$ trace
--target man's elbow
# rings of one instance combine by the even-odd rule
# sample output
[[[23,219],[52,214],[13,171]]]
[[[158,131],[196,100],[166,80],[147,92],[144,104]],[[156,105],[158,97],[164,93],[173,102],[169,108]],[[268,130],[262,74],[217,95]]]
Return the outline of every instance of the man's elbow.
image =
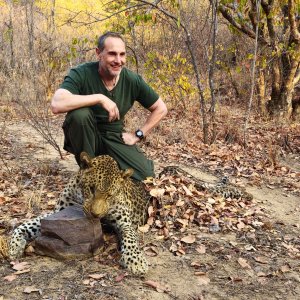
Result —
[[[57,114],[61,113],[60,109],[56,103],[57,102],[52,99],[50,107],[51,107],[51,110],[53,114]]]
[[[64,112],[60,104],[60,101],[56,99],[56,96],[54,95],[51,101],[50,107],[53,114],[58,115],[56,114],[60,114]]]
[[[58,89],[54,94],[51,100],[51,105],[50,103],[51,110],[53,114],[57,114],[66,112],[64,105],[64,101],[66,98],[70,93],[67,91],[63,89]]]
[[[161,113],[163,119],[166,115],[167,115],[168,111],[166,104],[163,102],[163,104],[161,106]]]

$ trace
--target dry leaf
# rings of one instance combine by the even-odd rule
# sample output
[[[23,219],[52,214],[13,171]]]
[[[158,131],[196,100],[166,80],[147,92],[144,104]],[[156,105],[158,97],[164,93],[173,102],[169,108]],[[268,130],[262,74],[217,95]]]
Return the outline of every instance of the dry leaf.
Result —
[[[185,203],[186,202],[182,199],[180,199],[176,202],[176,206],[179,207],[183,206]]]
[[[195,236],[193,235],[190,235],[186,236],[181,239],[181,241],[185,243],[190,244],[194,243],[196,240]]]
[[[123,273],[117,276],[115,279],[116,282],[121,282],[127,275],[128,277],[128,273],[124,272],[126,273]]]
[[[208,285],[210,283],[210,279],[208,278],[206,274],[200,274],[196,276],[198,277],[197,278],[200,285]]]
[[[90,274],[87,276],[93,279],[98,280],[103,278],[107,275],[105,274]]]
[[[12,267],[13,269],[17,271],[21,271],[29,267],[30,266],[28,262],[21,262],[19,263],[14,263]]]
[[[288,265],[284,265],[280,267],[281,272],[284,273],[289,272],[291,269],[292,268]]]
[[[159,198],[163,196],[165,192],[165,189],[163,188],[155,188],[154,190],[153,188],[150,192],[150,195],[156,198]]]
[[[90,284],[90,280],[89,279],[85,279],[84,281],[83,279],[83,284],[85,285],[89,285]]]
[[[1,205],[5,203],[5,201],[6,201],[4,197],[1,196],[0,199],[0,203]]]
[[[197,271],[193,273],[197,276],[201,276],[206,275],[208,274],[205,272],[200,271]]]
[[[206,253],[206,249],[205,245],[199,245],[195,250],[200,254],[205,254]]]
[[[201,267],[201,263],[197,261],[195,261],[191,263],[191,266],[194,267],[198,268]]]
[[[189,221],[185,219],[176,219],[176,222],[180,223],[183,227],[186,227],[188,225]]]
[[[246,268],[251,269],[251,267],[248,263],[246,259],[242,258],[238,258],[238,262],[241,266],[242,268]]]
[[[22,270],[14,272],[15,275],[18,275],[30,272],[32,270],[28,269],[23,269],[25,270]]]
[[[210,225],[219,225],[219,222],[217,218],[213,216],[211,216],[210,223]]]
[[[165,226],[163,229],[163,234],[165,239],[167,239],[169,236],[169,231]]]
[[[158,249],[157,251],[156,247],[152,246],[148,247],[146,247],[144,248],[144,252],[147,256],[154,257],[158,255]]]
[[[269,262],[269,260],[267,258],[259,256],[260,257],[254,257],[254,260],[257,262],[264,264],[268,264]]]
[[[172,243],[169,249],[171,252],[176,252],[177,250],[178,249],[176,244]]]
[[[148,208],[148,216],[150,217],[154,214],[154,210],[153,206],[150,205]]]
[[[148,218],[147,223],[150,227],[151,226],[154,224],[154,216],[153,218],[152,216]]]
[[[148,224],[143,225],[145,226],[139,226],[138,229],[140,232],[147,233],[149,231],[150,227],[150,225]]]
[[[29,294],[33,292],[39,292],[39,289],[35,288],[37,287],[32,286],[29,286],[25,287],[25,288],[23,292],[27,294]]]
[[[29,255],[32,255],[30,254],[35,253],[35,250],[33,246],[31,245],[30,245],[25,249],[25,253]]]
[[[156,289],[157,292],[162,293],[166,292],[170,292],[170,290],[169,286],[160,284],[160,283],[150,280],[146,281],[145,280],[145,284],[155,289]]]
[[[9,282],[10,282],[16,279],[18,277],[14,274],[13,274],[3,277],[3,279]]]
[[[187,196],[193,196],[193,193],[184,185],[182,185],[183,188]]]
[[[236,225],[239,230],[243,229],[244,227],[245,229],[245,225],[242,221],[238,221],[240,222],[236,224],[238,225]]]

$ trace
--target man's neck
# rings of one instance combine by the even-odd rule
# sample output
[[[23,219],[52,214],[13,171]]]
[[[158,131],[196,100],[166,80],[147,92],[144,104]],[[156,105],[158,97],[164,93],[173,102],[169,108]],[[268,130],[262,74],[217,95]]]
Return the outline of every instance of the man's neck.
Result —
[[[100,65],[98,71],[98,72],[101,79],[103,83],[107,90],[112,90],[116,85],[118,81],[119,77],[119,75],[115,76],[108,74],[102,70],[101,71]]]

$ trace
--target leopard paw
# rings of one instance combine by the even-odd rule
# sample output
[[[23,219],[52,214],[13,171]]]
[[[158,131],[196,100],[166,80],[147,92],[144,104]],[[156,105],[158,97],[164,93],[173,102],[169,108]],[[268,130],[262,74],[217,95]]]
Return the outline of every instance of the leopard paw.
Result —
[[[21,236],[17,237],[15,237],[10,239],[8,249],[8,255],[10,259],[15,259],[20,257],[23,255],[27,242],[25,238]]]
[[[142,252],[137,252],[139,253],[123,253],[120,262],[121,265],[126,268],[133,274],[138,276],[142,276],[148,272],[149,266],[147,261]]]

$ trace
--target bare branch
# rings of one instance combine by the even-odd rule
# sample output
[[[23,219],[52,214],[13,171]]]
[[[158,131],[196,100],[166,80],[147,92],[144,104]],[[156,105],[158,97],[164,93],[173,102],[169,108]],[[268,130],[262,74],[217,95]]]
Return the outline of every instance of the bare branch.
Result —
[[[225,19],[227,19],[229,23],[235,27],[235,28],[249,36],[250,38],[255,39],[255,33],[248,25],[244,24],[239,24],[234,18],[229,9],[222,4],[220,4],[218,8],[221,13]]]
[[[267,25],[270,38],[271,43],[274,49],[275,49],[276,39],[276,33],[274,23],[274,18],[271,18],[269,17],[273,8],[273,1],[271,0],[269,0],[269,3],[265,3],[267,2],[262,0],[261,5],[267,17],[266,19],[267,21]]]
[[[76,14],[72,19],[66,20],[68,21],[63,24],[66,24],[72,22],[80,25],[80,26],[84,25],[83,26],[89,25],[100,22],[108,20],[115,16],[119,15],[124,12],[134,10],[138,8],[141,8],[147,6],[144,4],[137,4],[132,6],[124,8],[109,14],[108,16],[104,16],[101,18],[96,17],[96,16],[91,13],[81,11]],[[95,20],[92,21],[88,21],[90,22],[84,21],[78,21],[74,19],[81,13],[84,13],[91,18]]]
[[[148,5],[154,8],[156,8],[156,9],[164,14],[175,21],[178,22],[178,17],[175,16],[164,9],[158,6],[159,5],[155,3],[157,2],[153,2],[153,3],[148,1],[142,0],[136,0],[139,2],[144,3],[142,4]],[[180,25],[185,31],[186,29],[185,25],[180,22]],[[160,2],[159,0],[158,4]]]

